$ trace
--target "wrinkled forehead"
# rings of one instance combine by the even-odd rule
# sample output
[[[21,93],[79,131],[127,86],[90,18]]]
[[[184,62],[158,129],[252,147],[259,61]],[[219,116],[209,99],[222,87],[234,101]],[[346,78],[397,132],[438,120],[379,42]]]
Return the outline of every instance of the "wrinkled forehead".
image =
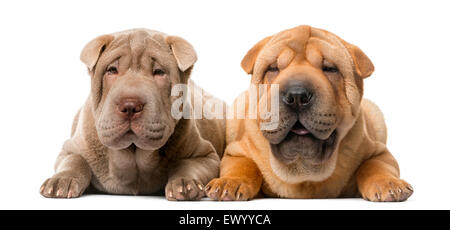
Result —
[[[332,62],[339,67],[340,71],[350,73],[353,65],[350,54],[347,49],[346,42],[335,35],[327,31],[307,26],[299,26],[276,34],[269,40],[259,54],[255,64],[255,75],[260,75],[271,63],[277,63],[279,68],[282,69],[290,64],[293,60],[302,61],[304,60],[310,63],[322,61],[324,58]]]
[[[114,40],[108,46],[105,51],[113,55],[116,53],[124,53],[131,54],[131,57],[136,58],[141,57],[144,53],[148,53],[162,63],[167,62],[166,64],[173,62],[172,54],[171,50],[169,46],[165,41],[166,34],[157,31],[142,29],[136,30],[130,30],[112,34],[114,36]]]

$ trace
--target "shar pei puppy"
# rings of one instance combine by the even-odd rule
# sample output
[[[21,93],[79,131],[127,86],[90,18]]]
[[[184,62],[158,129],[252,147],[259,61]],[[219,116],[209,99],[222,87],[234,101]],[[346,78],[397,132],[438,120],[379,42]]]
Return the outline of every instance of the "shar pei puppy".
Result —
[[[87,188],[93,191],[114,194],[151,194],[165,190],[167,200],[197,200],[204,196],[203,186],[218,175],[220,159],[225,145],[225,119],[189,119],[173,116],[173,110],[182,109],[192,111],[192,99],[202,96],[204,102],[210,95],[198,93],[200,88],[188,79],[197,57],[194,48],[186,41],[180,37],[166,35],[160,32],[144,29],[135,29],[97,37],[86,45],[81,54],[81,61],[86,64],[91,80],[91,90],[88,99],[75,117],[72,128],[71,138],[65,142],[56,162],[54,175],[43,183],[39,192],[45,197],[64,198],[80,197]],[[188,89],[188,96],[180,94],[173,95],[171,88],[179,84],[186,84]],[[175,103],[184,97],[182,106]]]
[[[277,109],[278,121],[268,128],[266,118],[260,114],[254,118],[232,119],[227,122],[227,146],[221,164],[220,178],[212,180],[206,187],[207,195],[216,200],[249,200],[261,194],[271,197],[296,198],[319,198],[360,197],[372,201],[405,201],[413,192],[412,187],[400,177],[398,164],[386,146],[387,132],[382,112],[375,104],[363,98],[363,80],[373,73],[374,67],[371,61],[362,50],[327,31],[307,26],[299,26],[265,38],[252,47],[241,61],[241,66],[247,73],[252,75],[251,83],[255,85],[268,85],[267,90],[261,90],[254,103],[249,90],[242,94],[233,105],[234,111],[242,111],[247,115],[255,103],[259,111],[264,107],[270,107],[268,100],[277,94],[277,107],[268,109]],[[271,90],[277,85],[277,90]]]

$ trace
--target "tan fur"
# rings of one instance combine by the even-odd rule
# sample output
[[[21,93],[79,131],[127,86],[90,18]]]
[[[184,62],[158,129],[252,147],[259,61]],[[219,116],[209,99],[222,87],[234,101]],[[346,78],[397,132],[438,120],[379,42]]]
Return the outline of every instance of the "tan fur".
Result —
[[[179,83],[187,83],[190,91],[199,88],[188,77],[197,58],[194,48],[182,38],[144,29],[135,29],[101,36],[88,43],[82,52],[81,59],[87,66],[92,80],[91,93],[85,104],[77,114],[74,120],[70,139],[66,141],[55,165],[55,175],[44,182],[40,191],[44,197],[69,198],[81,196],[90,184],[95,191],[116,194],[151,194],[165,189],[167,200],[197,200],[204,196],[203,185],[218,175],[220,157],[223,153],[225,142],[225,120],[187,119],[175,119],[170,116],[171,105],[179,96],[170,96],[170,87]],[[117,100],[134,96],[145,103],[142,116],[131,121],[119,119],[116,110]],[[162,77],[152,76],[153,66],[160,66],[166,71]],[[103,70],[112,65],[116,65],[118,74],[108,74]],[[123,128],[124,124],[136,133],[128,137]],[[193,94],[188,99],[188,105],[192,104],[194,97],[200,97],[199,93]],[[155,138],[155,132],[161,132],[162,137]],[[157,131],[153,124],[158,124],[162,131]],[[111,138],[123,132],[123,137]],[[206,98],[213,97],[207,94]]]
[[[336,81],[337,92],[333,97],[329,96],[328,100],[337,100],[336,106],[330,103],[330,107],[336,107],[337,117],[338,146],[330,159],[320,165],[321,169],[308,174],[308,166],[304,166],[306,170],[294,173],[274,158],[268,141],[263,135],[257,119],[232,119],[227,121],[227,145],[221,165],[220,177],[211,181],[207,187],[207,195],[216,200],[245,200],[254,198],[261,191],[267,196],[289,198],[315,198],[362,197],[371,201],[404,201],[412,194],[412,186],[399,178],[399,166],[386,147],[386,128],[382,113],[376,105],[362,98],[363,89],[362,79],[368,77],[374,70],[373,64],[359,48],[346,42],[329,32],[307,26],[298,26],[264,39],[255,45],[247,54],[241,63],[243,69],[252,76],[252,83],[258,84],[270,82],[264,77],[264,71],[274,62],[282,66],[278,75],[272,83],[282,82],[287,77],[296,75],[289,75],[284,72],[295,70],[307,75],[323,76],[320,69],[324,58],[339,67],[340,77],[329,81]],[[239,97],[244,97],[248,105],[248,91]]]

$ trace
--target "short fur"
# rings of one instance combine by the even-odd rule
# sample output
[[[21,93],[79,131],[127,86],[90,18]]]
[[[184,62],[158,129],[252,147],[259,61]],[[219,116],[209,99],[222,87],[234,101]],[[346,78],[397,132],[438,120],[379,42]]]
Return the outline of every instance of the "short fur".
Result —
[[[91,76],[91,92],[87,100],[74,119],[71,138],[66,141],[55,165],[56,174],[45,181],[40,191],[44,197],[66,198],[79,197],[90,186],[97,191],[114,194],[151,194],[164,189],[168,200],[197,200],[204,196],[203,185],[218,176],[219,162],[225,146],[225,120],[208,120],[176,119],[171,116],[171,104],[180,97],[171,95],[171,86],[180,83],[189,84],[189,89],[198,88],[189,78],[190,73],[197,58],[194,48],[186,41],[179,37],[166,35],[160,32],[144,29],[135,29],[98,37],[87,44],[81,54],[81,59],[86,65]],[[131,120],[121,117],[118,108],[119,101],[130,98],[143,103],[143,110]],[[190,99],[201,95],[196,91]],[[161,69],[165,72],[153,72],[157,68]]]
[[[207,195],[216,200],[246,200],[254,198],[260,193],[270,197],[297,198],[317,198],[360,197],[372,201],[404,201],[412,194],[412,187],[400,178],[398,165],[386,146],[386,128],[382,113],[375,104],[362,98],[363,92],[363,79],[370,76],[374,70],[372,62],[359,48],[346,42],[335,35],[324,30],[305,26],[299,26],[265,38],[248,51],[241,63],[242,68],[252,76],[252,84],[280,84],[280,91],[286,82],[300,79],[313,85],[315,92],[320,103],[316,103],[312,109],[299,113],[298,118],[317,139],[325,140],[336,133],[336,147],[329,158],[318,158],[315,154],[309,155],[301,151],[291,155],[282,152],[279,158],[272,151],[291,131],[278,127],[275,133],[260,130],[260,119],[234,119],[227,121],[227,146],[221,164],[220,178],[212,180],[206,187]],[[289,117],[292,113],[280,105],[280,119],[290,128],[296,120]],[[336,73],[326,73],[322,66],[331,64],[340,71]],[[274,74],[268,71],[270,65],[278,66],[279,71],[273,70]],[[241,95],[248,106],[248,91]],[[294,151],[288,148],[284,151]],[[296,157],[291,159],[285,156]]]

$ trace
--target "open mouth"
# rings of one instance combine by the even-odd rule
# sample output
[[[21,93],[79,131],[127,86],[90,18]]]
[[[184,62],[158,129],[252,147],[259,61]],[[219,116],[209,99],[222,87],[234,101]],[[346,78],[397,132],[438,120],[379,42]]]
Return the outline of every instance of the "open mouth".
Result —
[[[327,139],[319,139],[300,122],[298,120],[289,131],[289,132],[282,142],[278,144],[271,144],[272,151],[277,158],[286,164],[291,164],[300,158],[309,162],[314,165],[319,165],[327,161],[331,157],[337,146],[337,133],[335,129]]]
[[[298,120],[292,128],[291,127],[291,132],[292,132],[298,135],[306,135],[311,133],[309,132]]]

